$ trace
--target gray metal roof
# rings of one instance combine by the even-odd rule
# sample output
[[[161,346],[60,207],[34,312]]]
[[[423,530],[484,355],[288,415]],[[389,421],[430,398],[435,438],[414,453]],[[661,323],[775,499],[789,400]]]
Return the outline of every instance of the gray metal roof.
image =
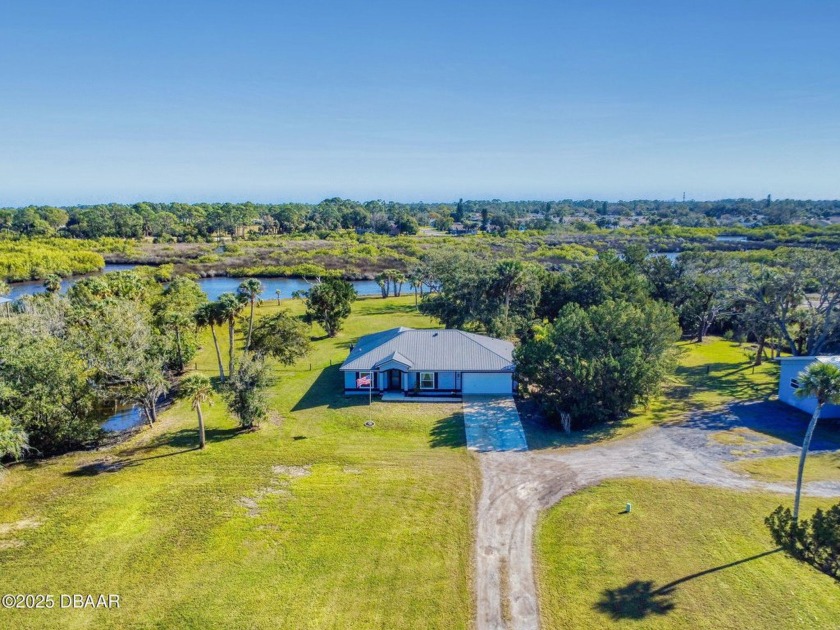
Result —
[[[828,363],[836,365],[840,368],[840,355],[823,355],[821,356],[799,356],[781,357],[776,360],[781,362],[792,361],[806,361],[810,363],[815,362]]]
[[[415,329],[400,327],[364,336],[357,343],[341,367],[345,371],[363,371],[377,369],[380,365],[393,361],[406,365],[412,371],[513,371],[513,344],[506,341],[453,329]]]

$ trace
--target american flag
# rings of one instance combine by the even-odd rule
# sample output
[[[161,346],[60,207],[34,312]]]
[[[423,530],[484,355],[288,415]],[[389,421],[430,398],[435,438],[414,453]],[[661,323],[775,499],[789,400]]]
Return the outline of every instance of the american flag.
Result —
[[[362,376],[356,380],[357,388],[366,387],[370,387],[371,385],[371,380],[369,376]]]

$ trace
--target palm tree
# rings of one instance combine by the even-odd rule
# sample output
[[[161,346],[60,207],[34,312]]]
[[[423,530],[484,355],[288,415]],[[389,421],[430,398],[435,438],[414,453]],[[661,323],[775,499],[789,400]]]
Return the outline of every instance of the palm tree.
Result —
[[[218,313],[221,320],[228,323],[229,339],[229,359],[228,374],[232,377],[234,373],[235,335],[235,322],[245,304],[246,300],[243,296],[232,293],[224,293],[219,296],[217,303]]]
[[[218,363],[220,382],[225,383],[225,376],[221,352],[216,333],[215,326],[223,324],[223,320],[220,314],[219,303],[205,303],[195,312],[194,317],[196,325],[200,328],[209,327],[211,331]]]
[[[263,291],[262,283],[257,279],[247,279],[240,284],[238,288],[238,293],[246,299],[250,304],[250,313],[248,333],[245,349],[246,353],[250,350],[254,318],[254,306],[260,295]]]
[[[794,523],[798,522],[803,476],[806,459],[811,440],[823,407],[827,403],[840,403],[840,368],[835,364],[816,361],[807,367],[798,377],[799,386],[796,392],[796,396],[801,398],[816,397],[816,406],[804,438],[798,469],[793,519]]]
[[[390,279],[387,271],[379,273],[375,276],[374,280],[380,288],[383,299],[389,297],[390,291]]]
[[[124,402],[130,402],[139,405],[151,427],[157,420],[157,401],[168,392],[171,384],[162,370],[162,366],[153,361],[149,361],[138,369],[138,374],[134,380],[127,385],[126,390],[127,397]]]
[[[44,288],[48,293],[52,295],[57,293],[61,288],[61,279],[58,275],[54,274],[49,274],[46,278],[43,283]]]
[[[391,270],[389,275],[393,286],[393,292],[395,297],[399,297],[401,295],[402,287],[406,280],[405,274],[399,270]]]
[[[213,390],[210,380],[204,375],[199,373],[195,373],[188,376],[181,381],[180,390],[180,395],[189,400],[192,408],[197,414],[199,429],[199,448],[204,449],[206,445],[205,428],[202,408],[202,404],[206,403],[212,406],[212,396]]]
[[[278,307],[281,303],[281,290],[276,288],[275,293],[277,297]]]
[[[423,281],[420,275],[416,273],[409,276],[409,282],[411,287],[414,291],[415,301],[415,306],[419,305],[418,304],[418,290],[422,293]]]

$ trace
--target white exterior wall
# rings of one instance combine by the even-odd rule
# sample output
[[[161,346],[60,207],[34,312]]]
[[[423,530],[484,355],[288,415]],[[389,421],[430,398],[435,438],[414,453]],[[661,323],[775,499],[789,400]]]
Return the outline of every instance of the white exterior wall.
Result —
[[[796,408],[808,414],[813,414],[816,407],[816,399],[812,397],[801,399],[795,395],[796,390],[791,385],[791,379],[797,379],[799,374],[813,362],[813,357],[786,358],[780,362],[781,366],[778,394],[779,400]],[[820,418],[831,419],[840,418],[840,406],[828,404],[823,407]]]
[[[462,394],[512,394],[512,390],[513,386],[511,373],[472,373],[464,372],[462,375]]]

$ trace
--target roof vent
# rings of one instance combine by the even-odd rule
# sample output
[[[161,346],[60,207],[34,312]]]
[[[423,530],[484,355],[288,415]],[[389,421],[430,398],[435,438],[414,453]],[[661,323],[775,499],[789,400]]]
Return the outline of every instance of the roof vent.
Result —
[[[433,337],[437,337],[438,335],[438,334],[436,331],[434,334],[433,332]]]

